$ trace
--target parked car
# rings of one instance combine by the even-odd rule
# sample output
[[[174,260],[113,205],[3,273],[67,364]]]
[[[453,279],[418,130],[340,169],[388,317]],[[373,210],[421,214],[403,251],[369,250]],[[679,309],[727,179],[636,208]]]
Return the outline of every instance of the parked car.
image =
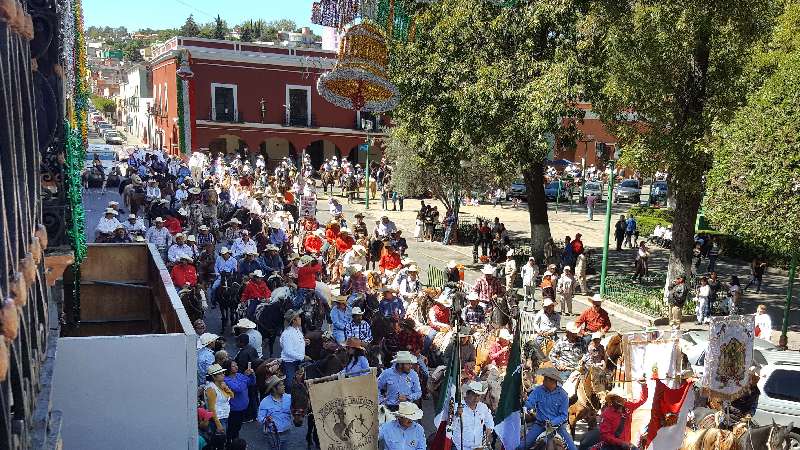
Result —
[[[105,130],[113,129],[112,125],[106,122],[98,122],[96,125],[96,132],[102,136]]]
[[[117,131],[110,130],[105,132],[104,137],[106,143],[112,145],[122,145],[124,142],[123,136]]]
[[[96,154],[101,162],[105,176],[109,175],[114,167],[118,164],[117,152],[106,145],[102,145],[90,144],[85,157],[84,169],[87,170],[88,183],[90,187],[98,187],[102,184],[103,174],[101,174],[93,168],[93,161]]]
[[[520,179],[513,182],[511,186],[507,192],[507,200],[518,198],[523,200],[527,200],[527,188],[524,180]]]
[[[590,194],[594,194],[597,197],[599,201],[602,201],[603,195],[603,186],[601,182],[597,181],[587,181],[583,189],[584,190],[583,194],[583,198],[581,200],[582,203],[585,202],[586,196],[587,198]]]
[[[696,330],[684,332],[681,336],[680,341],[680,348],[686,357],[694,372],[698,377],[702,377],[704,372],[705,356],[709,343],[707,330]],[[766,354],[777,350],[777,347],[769,341],[758,338],[755,338],[753,348],[753,362],[762,365],[767,364]]]
[[[551,201],[555,201],[558,197],[560,201],[569,201],[569,188],[567,183],[558,180],[554,180],[549,183],[545,188],[545,194],[546,200]]]
[[[763,352],[767,362],[762,365],[758,386],[761,392],[753,421],[760,425],[766,425],[773,422],[783,426],[792,426],[788,439],[788,449],[796,450],[800,448],[800,356],[797,352],[781,351],[774,352]]]
[[[640,202],[641,188],[638,180],[634,179],[625,179],[616,186],[615,186],[613,191],[614,197],[614,202],[617,203],[624,201],[638,204]]]
[[[650,188],[650,192],[649,201],[651,205],[659,204],[664,205],[666,204],[668,195],[668,186],[666,181],[656,181],[651,184]]]

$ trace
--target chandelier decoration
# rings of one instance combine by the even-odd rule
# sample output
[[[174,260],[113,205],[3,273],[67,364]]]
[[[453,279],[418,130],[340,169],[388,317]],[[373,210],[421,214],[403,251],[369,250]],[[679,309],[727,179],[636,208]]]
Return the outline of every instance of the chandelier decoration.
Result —
[[[365,22],[351,27],[341,41],[337,64],[333,70],[320,76],[317,85],[319,93],[328,101],[342,108],[378,113],[393,109],[399,101],[399,92],[396,86],[389,81],[387,76],[388,50],[385,38],[376,25]]]

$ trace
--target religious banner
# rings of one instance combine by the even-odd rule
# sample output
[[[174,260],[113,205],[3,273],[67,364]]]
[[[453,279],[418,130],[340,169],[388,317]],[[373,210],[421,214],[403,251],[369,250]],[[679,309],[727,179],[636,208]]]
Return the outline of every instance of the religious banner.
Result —
[[[316,214],[316,208],[317,200],[315,195],[301,195],[300,212],[299,211],[301,217],[308,215],[313,216],[317,215]]]
[[[737,398],[748,385],[748,377],[747,372],[752,364],[754,333],[754,315],[737,315],[735,316],[726,316],[712,317],[709,329],[709,345],[706,353],[704,372],[701,385],[715,397],[728,400]]]
[[[318,436],[321,450],[364,450],[377,448],[378,428],[378,418],[377,383],[374,369],[367,375],[310,384],[309,391],[312,407],[314,412]]]

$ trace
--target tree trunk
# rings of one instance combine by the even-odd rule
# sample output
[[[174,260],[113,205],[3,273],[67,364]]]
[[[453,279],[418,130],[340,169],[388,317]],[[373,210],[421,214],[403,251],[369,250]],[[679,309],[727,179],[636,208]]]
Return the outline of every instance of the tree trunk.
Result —
[[[522,174],[526,184],[528,208],[531,228],[531,245],[532,255],[540,261],[543,259],[545,243],[551,238],[548,216],[547,204],[544,189],[544,167],[542,162],[538,162],[530,165],[524,169]]]
[[[684,185],[671,187],[675,199],[674,220],[672,224],[673,234],[664,296],[666,300],[668,285],[678,276],[683,275],[689,277],[692,273],[692,264],[693,250],[695,243],[694,239],[696,219],[703,196],[702,187],[702,173],[698,172],[696,179],[682,183]]]

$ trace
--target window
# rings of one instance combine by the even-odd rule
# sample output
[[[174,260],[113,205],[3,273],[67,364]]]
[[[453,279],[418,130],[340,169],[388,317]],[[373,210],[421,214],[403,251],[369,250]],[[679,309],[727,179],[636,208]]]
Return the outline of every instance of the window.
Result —
[[[311,87],[307,86],[287,85],[286,90],[286,105],[287,111],[286,124],[290,126],[311,126]]]
[[[356,129],[361,130],[363,129],[362,124],[364,120],[370,121],[372,126],[368,130],[364,129],[365,131],[376,132],[380,132],[380,124],[378,118],[375,114],[368,112],[357,111],[357,118]]]
[[[212,105],[212,110],[211,119],[215,121],[234,122],[238,120],[237,105],[237,85],[211,83]]]
[[[771,398],[795,402],[800,402],[800,383],[797,382],[800,377],[800,371],[792,370],[783,370],[779,369],[772,372],[764,386],[765,393]]]

